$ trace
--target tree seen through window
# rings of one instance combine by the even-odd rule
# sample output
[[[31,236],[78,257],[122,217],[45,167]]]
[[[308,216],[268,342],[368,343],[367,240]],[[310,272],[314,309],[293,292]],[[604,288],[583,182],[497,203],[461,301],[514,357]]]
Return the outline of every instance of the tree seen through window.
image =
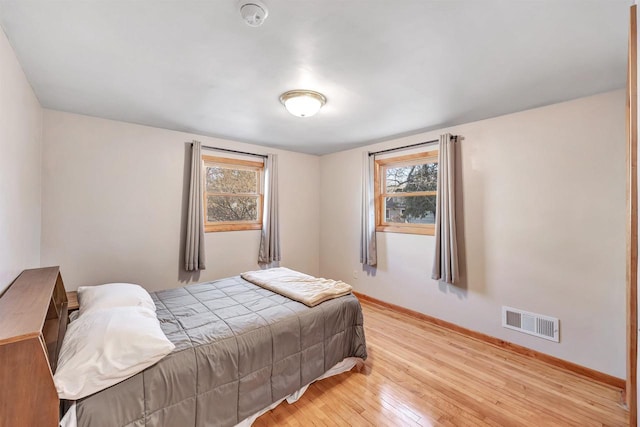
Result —
[[[203,156],[205,171],[205,187],[204,191],[205,205],[205,231],[224,231],[261,229],[262,203],[262,185],[263,163],[252,161],[210,156]]]
[[[436,192],[437,188],[438,163],[427,163],[415,165],[386,168],[386,193]],[[407,223],[420,223],[431,224],[435,222],[436,196],[426,194],[406,197],[385,197],[385,206],[388,211],[386,222]]]
[[[405,233],[433,235],[434,231],[438,172],[438,151],[429,151],[420,153],[375,159],[375,200],[376,230]]]

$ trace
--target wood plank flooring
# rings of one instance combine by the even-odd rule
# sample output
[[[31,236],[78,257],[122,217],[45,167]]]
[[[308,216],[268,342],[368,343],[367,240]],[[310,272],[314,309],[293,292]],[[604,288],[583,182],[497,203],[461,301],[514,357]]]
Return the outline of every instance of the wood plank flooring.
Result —
[[[539,426],[628,426],[628,413],[621,405],[621,390],[612,386],[601,384],[573,373],[454,332],[402,313],[395,312],[369,302],[362,302],[369,357],[360,372],[352,371],[314,383],[297,403],[291,405],[285,402],[258,419],[253,426]]]

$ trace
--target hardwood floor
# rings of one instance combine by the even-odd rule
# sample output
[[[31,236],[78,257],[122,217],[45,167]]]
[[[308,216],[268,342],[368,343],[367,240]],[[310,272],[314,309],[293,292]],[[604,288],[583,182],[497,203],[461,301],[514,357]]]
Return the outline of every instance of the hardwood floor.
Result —
[[[257,420],[253,426],[299,426],[322,425],[366,426],[624,426],[628,425],[628,413],[621,405],[621,389],[596,382],[573,373],[465,336],[402,313],[398,313],[368,302],[362,302],[369,357],[360,372],[352,371],[314,383],[297,403],[292,405],[283,403]]]

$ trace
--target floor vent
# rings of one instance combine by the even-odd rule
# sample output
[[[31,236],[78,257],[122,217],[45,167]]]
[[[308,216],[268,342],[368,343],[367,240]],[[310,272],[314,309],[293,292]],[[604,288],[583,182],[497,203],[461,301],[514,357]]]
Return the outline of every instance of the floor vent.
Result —
[[[502,323],[503,327],[515,330],[549,340],[559,342],[559,319],[528,312],[510,307],[502,306]]]

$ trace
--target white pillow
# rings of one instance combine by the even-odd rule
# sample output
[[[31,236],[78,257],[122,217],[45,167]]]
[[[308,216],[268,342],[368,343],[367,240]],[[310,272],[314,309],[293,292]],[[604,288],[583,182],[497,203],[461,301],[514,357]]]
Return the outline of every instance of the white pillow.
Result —
[[[156,308],[155,304],[147,291],[139,285],[126,283],[112,283],[108,284],[93,286],[82,286],[78,288],[79,316],[92,311],[117,307],[140,306],[148,308],[155,312]]]
[[[60,398],[74,400],[90,395],[120,382],[154,364],[172,351],[176,347],[165,337],[154,311],[141,307],[119,307],[86,313],[68,325],[59,356],[57,369],[54,376],[54,382]]]

